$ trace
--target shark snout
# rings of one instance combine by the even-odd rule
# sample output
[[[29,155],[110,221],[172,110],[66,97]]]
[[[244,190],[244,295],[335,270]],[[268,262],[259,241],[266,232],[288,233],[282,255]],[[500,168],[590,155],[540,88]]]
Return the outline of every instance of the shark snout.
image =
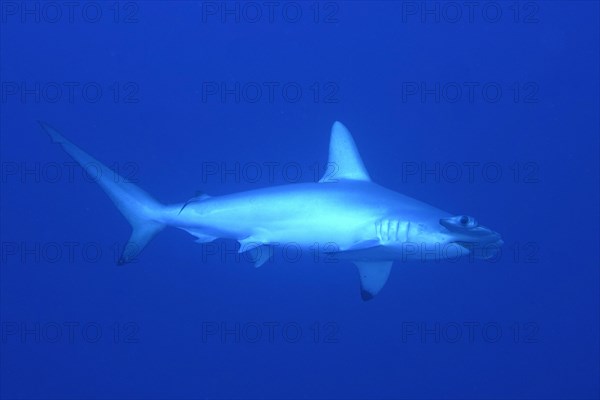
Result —
[[[504,243],[500,234],[484,226],[478,224],[476,220],[472,217],[462,215],[453,217],[440,219],[440,224],[447,229],[447,234],[451,242],[455,243],[465,248],[478,257],[485,259],[495,257],[500,252],[500,248]]]

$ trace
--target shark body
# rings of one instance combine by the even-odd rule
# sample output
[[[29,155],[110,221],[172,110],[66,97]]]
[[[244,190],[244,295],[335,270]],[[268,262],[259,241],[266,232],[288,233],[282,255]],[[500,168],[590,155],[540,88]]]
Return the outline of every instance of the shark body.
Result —
[[[361,280],[361,295],[364,300],[372,299],[386,283],[394,260],[422,260],[426,257],[453,258],[470,254],[478,258],[494,257],[502,244],[500,234],[478,224],[474,218],[463,215],[455,216],[425,203],[382,187],[372,181],[361,159],[351,134],[343,124],[335,122],[332,127],[327,171],[318,183],[300,183],[277,186],[214,197],[201,195],[180,204],[164,205],[156,201],[148,193],[123,178],[114,180],[114,172],[66,139],[58,131],[44,123],[40,123],[55,143],[59,143],[67,153],[83,167],[89,164],[100,170],[97,181],[132,226],[132,235],[119,260],[119,265],[133,260],[155,235],[169,225],[186,231],[195,236],[198,243],[208,243],[220,237],[240,241],[240,252],[251,251],[255,254],[255,265],[260,266],[270,258],[275,247],[291,243],[303,248],[321,248],[355,264],[358,268]]]

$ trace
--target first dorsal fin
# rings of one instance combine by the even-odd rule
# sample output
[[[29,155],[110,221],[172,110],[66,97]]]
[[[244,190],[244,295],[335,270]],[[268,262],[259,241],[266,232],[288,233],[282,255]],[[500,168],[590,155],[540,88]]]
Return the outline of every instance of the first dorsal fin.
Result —
[[[336,182],[339,180],[348,180],[371,181],[370,177],[364,165],[351,134],[345,126],[337,120],[332,126],[329,151],[329,158],[327,166],[327,170],[319,182],[323,183],[328,182]]]

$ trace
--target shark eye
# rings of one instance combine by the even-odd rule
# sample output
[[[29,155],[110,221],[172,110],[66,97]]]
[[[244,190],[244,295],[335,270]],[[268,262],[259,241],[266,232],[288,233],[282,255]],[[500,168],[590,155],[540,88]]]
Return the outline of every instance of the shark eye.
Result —
[[[440,219],[440,224],[445,227],[451,231],[456,232],[462,232],[471,231],[479,226],[477,220],[471,216],[465,215],[457,215],[453,217],[445,218]]]

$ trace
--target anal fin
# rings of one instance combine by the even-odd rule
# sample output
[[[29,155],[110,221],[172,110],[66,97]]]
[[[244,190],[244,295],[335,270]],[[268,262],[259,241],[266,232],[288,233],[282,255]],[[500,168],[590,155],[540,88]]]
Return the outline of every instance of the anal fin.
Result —
[[[206,243],[211,242],[217,239],[217,237],[203,233],[196,229],[183,229],[186,231],[197,238],[195,242],[198,243]]]

